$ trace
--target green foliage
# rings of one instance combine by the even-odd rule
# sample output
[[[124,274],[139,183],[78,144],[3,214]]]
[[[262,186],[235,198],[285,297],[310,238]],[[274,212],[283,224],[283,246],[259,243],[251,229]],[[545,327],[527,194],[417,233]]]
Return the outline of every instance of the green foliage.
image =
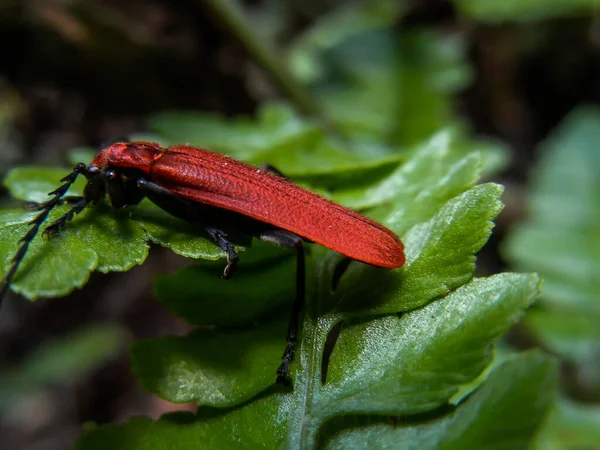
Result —
[[[492,340],[514,322],[536,293],[538,280],[534,276],[508,274],[473,281],[446,298],[400,317],[391,315],[349,325],[343,328],[330,362],[326,384],[322,384],[319,360],[326,331],[326,318],[305,319],[303,341],[292,394],[269,390],[250,402],[226,409],[200,407],[196,415],[184,414],[166,415],[156,423],[142,419],[134,419],[123,425],[101,427],[91,432],[79,442],[79,449],[96,449],[104,445],[119,449],[188,448],[191,442],[202,442],[213,448],[243,448],[247,446],[301,448],[312,448],[321,427],[326,424],[324,439],[346,439],[345,445],[360,445],[366,433],[371,441],[387,442],[408,431],[386,425],[383,417],[376,421],[380,425],[373,430],[365,424],[366,414],[405,416],[411,439],[406,441],[407,449],[413,440],[427,440],[436,432],[436,439],[461,442],[481,442],[492,429],[506,442],[522,448],[527,443],[552,398],[552,388],[556,370],[547,357],[537,354],[516,357],[493,371],[481,390],[454,414],[442,408],[460,384],[473,378],[490,359]],[[178,362],[179,366],[195,368],[189,374],[175,373],[170,384],[177,393],[175,386],[197,387],[202,401],[214,406],[223,406],[223,394],[235,396],[237,385],[225,386],[219,382],[230,377],[231,365],[243,365],[247,357],[220,367],[221,375],[214,366],[208,373],[200,367]],[[220,343],[213,345],[228,354],[239,346],[257,349],[258,343],[241,341],[224,348],[225,339],[214,336]],[[200,361],[211,351],[197,345],[194,360]],[[356,430],[339,417],[356,414]],[[171,345],[177,338],[163,338],[158,344]],[[157,342],[149,342],[148,354],[158,350]],[[414,414],[436,410],[440,411],[431,417]],[[242,380],[241,389],[253,381]]]
[[[598,398],[600,391],[600,349],[598,345],[600,334],[600,235],[598,224],[600,220],[600,154],[597,147],[600,136],[600,109],[593,107],[581,107],[572,112],[546,140],[539,150],[539,162],[532,176],[532,186],[528,201],[529,216],[509,237],[505,252],[519,270],[539,270],[545,279],[543,301],[528,314],[524,324],[537,341],[558,355],[572,366],[580,389],[592,398]],[[577,443],[579,426],[585,431],[580,439],[600,442],[597,411],[565,402],[559,404],[544,433],[544,448],[571,448],[570,434]],[[575,417],[582,417],[582,425],[577,425]],[[564,421],[556,417],[568,417]]]
[[[369,439],[384,442],[397,432],[376,418],[377,427],[371,429],[365,421],[386,415],[405,416],[418,439],[427,439],[435,428],[439,442],[477,442],[490,426],[485,417],[475,418],[471,408],[493,404],[494,383],[505,386],[507,406],[523,391],[537,399],[525,412],[529,418],[517,427],[507,422],[507,440],[526,445],[547,407],[554,370],[547,358],[539,355],[516,357],[487,378],[479,376],[492,363],[495,341],[519,319],[539,293],[539,276],[507,273],[474,280],[475,255],[488,239],[493,220],[501,208],[501,187],[494,184],[475,185],[483,166],[479,152],[467,153],[456,145],[452,132],[442,132],[411,152],[410,158],[364,190],[351,189],[343,183],[330,195],[354,206],[360,205],[402,237],[406,246],[407,263],[399,270],[385,270],[352,261],[334,287],[332,282],[342,257],[321,247],[312,247],[308,257],[308,300],[302,326],[302,336],[292,369],[294,390],[276,389],[273,384],[287,324],[288,307],[293,297],[294,254],[262,244],[241,255],[241,270],[229,283],[217,279],[223,264],[206,262],[157,279],[156,294],[168,309],[192,324],[209,325],[184,336],[165,336],[136,343],[132,349],[133,370],[144,388],[172,402],[197,401],[197,413],[168,415],[155,422],[137,418],[120,426],[102,426],[86,434],[78,448],[189,448],[200,442],[215,449],[247,446],[312,448],[317,440],[335,446],[368,432]],[[14,280],[13,288],[32,297],[63,294],[84,282],[91,270],[124,270],[144,260],[148,242],[158,242],[190,257],[216,259],[223,254],[190,225],[177,220],[145,202],[133,209],[116,212],[103,205],[83,211],[57,239],[37,238],[31,253]],[[24,199],[39,199],[47,178],[64,176],[63,170],[34,169],[13,171],[5,183],[14,194]],[[11,256],[32,212],[6,211],[7,224],[0,232],[0,244]],[[455,397],[465,390],[471,391],[492,382],[489,392],[483,389],[452,413]],[[323,353],[334,327],[341,329],[330,356]],[[349,437],[352,430],[342,418],[350,415],[357,419],[356,437]],[[335,184],[341,171],[338,167],[326,184]],[[547,380],[532,385],[531,378]]]
[[[597,8],[600,4],[599,0],[505,0],[501,1],[479,0],[454,0],[454,2],[460,12],[467,16],[480,21],[489,22],[514,21],[527,21],[578,15],[588,15],[594,13]]]
[[[262,108],[256,118],[241,118],[234,121],[227,121],[217,115],[197,112],[168,112],[160,113],[150,119],[150,125],[162,138],[163,143],[180,144],[184,142],[194,146],[209,148],[214,151],[226,153],[234,158],[250,161],[262,152],[284,147],[291,148],[302,145],[312,148],[324,132],[322,127],[300,119],[290,108],[284,105],[274,105]]]
[[[592,450],[597,448],[600,441],[600,408],[596,405],[576,403],[564,398],[560,398],[552,411],[538,437],[535,448],[541,450],[558,450],[579,448]]]
[[[381,0],[355,3],[319,22],[291,46],[290,61],[324,107],[330,123],[300,117],[290,106],[282,103],[261,105],[256,117],[230,120],[204,113],[167,111],[150,118],[151,132],[142,137],[167,145],[184,143],[213,149],[254,164],[271,163],[290,178],[381,222],[403,238],[406,248],[406,266],[391,271],[352,261],[322,247],[311,246],[307,252],[307,301],[295,360],[292,366],[293,390],[274,386],[294,290],[294,253],[259,243],[240,255],[240,270],[228,283],[221,280],[223,253],[195,226],[175,219],[148,202],[117,212],[102,204],[84,211],[56,238],[37,237],[10,287],[30,299],[63,295],[85,284],[92,271],[124,271],[146,260],[150,243],[158,243],[182,255],[204,261],[154,280],[155,295],[170,312],[199,328],[184,336],[163,336],[134,343],[131,353],[133,372],[146,390],[174,403],[196,401],[197,412],[168,414],[155,421],[139,417],[122,424],[89,428],[77,445],[80,450],[96,449],[281,448],[362,448],[366,446],[404,448],[527,448],[552,400],[557,368],[551,358],[536,352],[496,356],[496,341],[518,322],[540,292],[541,278],[535,274],[506,273],[474,279],[476,255],[489,238],[496,215],[500,212],[502,187],[492,183],[476,185],[481,176],[497,172],[506,162],[506,151],[495,142],[471,137],[468,127],[456,118],[452,97],[468,85],[471,76],[462,39],[417,29],[395,33],[392,27],[401,10],[397,2]],[[28,168],[12,170],[4,183],[16,199],[42,201],[69,169]],[[15,209],[0,213],[0,269],[5,274],[34,213]],[[246,236],[232,236],[239,251],[252,244]],[[79,149],[73,159],[89,159],[88,150]],[[69,207],[65,204],[51,214],[53,221]],[[81,192],[81,182],[71,193]]]
[[[234,326],[248,323],[255,317],[281,307],[286,307],[294,295],[295,278],[294,273],[296,261],[295,254],[274,247],[260,241],[253,244],[253,249],[241,256],[245,267],[235,274],[235,282],[227,283],[220,279],[223,269],[223,262],[203,263],[185,268],[173,274],[159,276],[155,282],[155,295],[174,315],[185,317],[187,322],[196,325]],[[242,302],[240,298],[240,292],[244,293]]]
[[[306,83],[311,83],[327,77],[326,63],[321,54],[338,45],[342,45],[348,40],[368,32],[392,26],[395,20],[405,7],[403,3],[392,0],[375,0],[368,2],[355,2],[340,6],[333,13],[320,18],[307,33],[295,39],[288,53],[289,61],[293,71],[297,78]]]
[[[328,421],[325,426],[322,446],[327,448],[379,448],[419,449],[436,448],[485,448],[504,449],[525,448],[535,426],[552,397],[551,391],[556,373],[552,363],[541,354],[531,353],[513,358],[494,370],[480,390],[454,411],[449,414],[402,421],[396,425],[391,424],[389,418],[370,416],[349,416]],[[189,414],[173,414],[165,416],[155,423],[145,419],[133,419],[124,425],[102,427],[86,436],[77,448],[90,449],[102,448],[101,444],[118,449],[188,448],[186,442],[200,442],[209,448],[273,448],[283,443],[281,415],[287,413],[288,405],[279,393],[265,399],[260,399],[243,409],[218,411],[214,410],[199,410],[200,421]],[[296,442],[287,442],[289,447],[298,446]],[[270,415],[274,420],[266,420]]]
[[[393,27],[402,12],[404,3],[384,0],[364,2],[353,2],[322,17],[290,46],[287,52],[290,64],[296,76],[306,82],[322,104],[328,118],[342,134],[366,145],[388,146],[395,150],[399,148],[406,150],[443,128],[452,128],[458,145],[467,153],[477,150],[484,154],[485,173],[494,173],[507,164],[507,151],[499,142],[471,137],[467,125],[456,117],[453,96],[471,82],[471,69],[466,60],[466,43],[459,35],[451,36],[433,31],[410,28],[399,33]]]
[[[507,242],[506,253],[517,268],[527,270],[536,267],[545,277],[544,302],[528,316],[527,325],[547,346],[567,360],[584,364],[600,357],[597,343],[600,338],[600,234],[598,226],[600,222],[600,156],[597,145],[600,134],[600,110],[596,108],[582,108],[573,112],[546,141],[539,150],[540,161],[532,177],[532,187],[528,202],[529,215],[527,220],[518,227]]]
[[[13,280],[12,289],[30,299],[64,295],[86,283],[92,271],[97,270],[101,272],[125,271],[144,261],[148,254],[148,241],[163,245],[184,256],[197,258],[216,259],[222,254],[213,244],[209,237],[199,236],[194,227],[170,216],[146,200],[133,211],[116,211],[103,204],[83,212],[78,219],[69,224],[69,232],[48,240],[40,235],[32,243],[19,271]],[[58,185],[57,181],[69,172],[68,169],[27,168],[11,170],[4,183],[15,197],[24,200],[39,201]],[[35,216],[37,212],[25,212],[21,209],[0,211],[0,221],[3,225],[0,241],[0,254],[6,255],[2,262],[2,273],[6,272],[10,265],[10,256],[16,253],[20,240],[30,227],[29,223]],[[62,215],[69,209],[69,205],[61,205],[50,214],[49,223]],[[77,194],[82,191],[74,186],[70,192]],[[54,185],[49,184],[51,179],[55,180]]]
[[[409,145],[417,143],[442,127],[451,123],[452,114],[451,95],[468,84],[470,73],[464,59],[463,43],[460,39],[450,40],[431,32],[417,31],[405,32],[399,36],[386,26],[371,29],[360,34],[354,33],[350,38],[338,43],[334,42],[313,56],[320,64],[320,77],[312,83],[328,114],[347,135],[366,140],[375,135],[393,145]],[[311,33],[326,33],[323,29],[316,27]],[[304,45],[305,41],[300,40],[297,45]],[[302,49],[297,48],[293,56]]]
[[[494,369],[478,391],[452,412],[438,416],[425,417],[415,421],[406,420],[393,424],[389,418],[369,416],[365,417],[351,416],[330,421],[324,427],[325,448],[332,449],[390,448],[405,449],[470,449],[483,448],[512,450],[518,448],[525,448],[537,424],[542,418],[543,412],[553,399],[553,387],[556,381],[556,369],[553,363],[536,351],[513,357]]]

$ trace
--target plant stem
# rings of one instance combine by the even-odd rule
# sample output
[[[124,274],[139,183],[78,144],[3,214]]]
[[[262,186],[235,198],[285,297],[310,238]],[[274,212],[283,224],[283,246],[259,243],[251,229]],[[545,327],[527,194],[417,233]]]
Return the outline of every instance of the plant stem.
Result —
[[[243,16],[238,7],[230,0],[202,0],[220,22],[224,24],[246,49],[263,69],[267,71],[284,93],[290,97],[300,111],[306,115],[322,119],[326,122],[322,108],[307,89],[295,79],[282,62],[283,58],[278,56],[276,50],[258,36]]]

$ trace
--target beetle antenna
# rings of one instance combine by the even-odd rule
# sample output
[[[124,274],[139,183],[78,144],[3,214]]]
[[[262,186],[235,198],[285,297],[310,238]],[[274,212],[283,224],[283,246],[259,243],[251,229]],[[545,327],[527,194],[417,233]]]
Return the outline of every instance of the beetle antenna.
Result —
[[[76,180],[79,174],[84,174],[87,170],[85,164],[79,163],[70,174],[60,180],[64,184],[47,195],[54,196],[49,200],[43,203],[36,205],[35,209],[40,210],[40,213],[27,224],[32,226],[27,233],[19,241],[21,246],[11,260],[11,265],[0,286],[0,308],[3,299],[8,290],[12,279],[16,273],[27,251],[30,244],[37,234],[41,226],[45,221],[52,210],[61,203],[62,198]],[[31,209],[32,205],[30,202],[29,206]]]

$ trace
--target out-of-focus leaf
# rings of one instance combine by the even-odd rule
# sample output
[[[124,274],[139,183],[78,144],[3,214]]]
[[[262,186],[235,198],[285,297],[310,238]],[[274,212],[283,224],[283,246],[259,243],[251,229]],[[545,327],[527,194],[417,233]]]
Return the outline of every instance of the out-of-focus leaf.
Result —
[[[176,111],[159,113],[150,119],[150,126],[163,137],[165,143],[172,145],[190,145],[223,153],[235,158],[248,161],[260,157],[261,152],[270,151],[276,148],[285,151],[295,148],[309,149],[315,146],[324,133],[322,127],[300,119],[290,108],[282,104],[272,104],[261,107],[257,121],[248,118],[244,118],[228,121],[219,116],[205,113]]]
[[[24,99],[20,96],[18,91],[7,83],[5,78],[0,85],[0,98],[2,98],[0,105],[0,147],[2,150],[0,153],[0,176],[4,175],[6,170],[19,159],[23,139],[21,134],[18,130],[16,124],[25,107]]]
[[[461,13],[476,20],[495,23],[505,21],[529,21],[579,15],[593,15],[600,4],[599,0],[505,0],[501,1],[469,0],[454,0],[455,5]]]
[[[583,449],[596,450],[600,448],[600,406],[579,404],[564,398],[560,398],[542,428],[533,448],[540,450],[560,450]]]
[[[453,147],[458,152],[462,151],[465,155],[476,151],[480,154],[482,161],[482,176],[485,178],[493,177],[507,168],[510,162],[511,154],[507,145],[495,139],[488,137],[477,137],[473,138],[469,129],[465,126],[457,126],[452,129],[453,141]]]
[[[470,79],[470,72],[464,61],[464,44],[459,37],[451,37],[426,31],[406,31],[398,37],[388,29],[379,29],[353,38],[331,50],[328,59],[333,66],[329,80],[314,87],[329,115],[347,135],[357,139],[383,140],[393,145],[410,146],[418,143],[443,127],[454,124],[450,97],[460,89],[464,88]],[[365,66],[355,62],[366,59],[371,62]],[[338,71],[345,75],[336,77]]]
[[[69,163],[73,165],[73,167],[79,163],[83,163],[87,165],[92,161],[96,154],[100,149],[94,149],[90,147],[79,147],[69,150],[68,155]]]
[[[323,60],[325,53],[353,36],[360,35],[369,31],[388,27],[393,25],[394,21],[400,14],[405,5],[401,2],[396,2],[392,0],[370,0],[372,1],[353,2],[336,9],[330,14],[320,18],[310,29],[294,41],[288,52],[288,56],[291,70],[298,79],[307,83],[313,83],[320,80],[326,75]],[[360,64],[365,64],[363,59]]]
[[[129,339],[124,329],[113,325],[90,326],[51,342],[42,345],[17,367],[0,373],[0,408],[8,407],[21,397],[32,393],[50,384],[82,378],[87,374],[123,348]]]
[[[332,188],[342,184],[356,184],[357,177],[362,180],[373,179],[383,172],[392,170],[406,157],[381,145],[348,141],[332,136],[326,136],[324,128],[301,119],[290,107],[283,104],[268,104],[260,108],[258,122],[247,119],[227,120],[215,116],[198,113],[182,112],[161,113],[151,119],[151,126],[160,133],[162,145],[191,145],[220,152],[258,166],[265,164],[272,165],[286,176],[301,182],[306,182],[326,188]]]
[[[275,167],[288,177],[292,178],[297,181],[306,181],[313,185],[336,188],[342,185],[356,186],[358,182],[363,184],[371,180],[376,180],[381,174],[389,172],[407,159],[406,153],[398,152],[393,153],[389,148],[366,143],[362,144],[331,138],[324,138],[312,148],[308,147],[297,151],[283,151],[276,147],[261,154],[248,162],[258,165],[267,163]]]
[[[578,387],[592,396],[600,392],[600,344],[600,221],[600,153],[597,148],[600,137],[600,109],[593,107],[581,107],[572,112],[547,139],[538,152],[539,161],[533,173],[531,192],[528,200],[529,216],[508,238],[505,252],[516,268],[539,271],[544,278],[544,296],[539,305],[528,314],[525,323],[534,337],[560,356],[572,366],[571,372],[576,373]],[[597,408],[587,407],[564,400],[559,402],[538,440],[537,449],[599,448],[598,420],[600,416]]]
[[[67,168],[30,167],[19,167],[10,171],[3,182],[4,186],[8,188],[12,196],[21,200],[35,202],[43,202],[52,198],[47,195],[61,185],[60,180],[73,171]],[[77,181],[72,185],[69,191],[69,195],[79,196],[83,195],[83,189],[85,185],[85,180],[79,177]]]
[[[575,360],[585,365],[600,357],[600,348],[598,344],[600,325],[600,209],[600,154],[597,143],[600,139],[600,112],[598,108],[587,107],[578,109],[569,115],[540,148],[540,160],[534,172],[528,206],[530,213],[526,221],[515,230],[509,238],[505,250],[510,260],[519,269],[539,271],[545,278],[544,299],[539,310],[533,311],[527,323],[534,334],[548,346],[568,360]]]
[[[540,307],[530,311],[525,321],[526,325],[550,348],[558,353],[566,360],[571,362],[587,364],[590,370],[595,367],[591,362],[595,360],[600,349],[600,332],[596,316],[580,309],[574,308],[565,309],[548,307],[544,308]]]

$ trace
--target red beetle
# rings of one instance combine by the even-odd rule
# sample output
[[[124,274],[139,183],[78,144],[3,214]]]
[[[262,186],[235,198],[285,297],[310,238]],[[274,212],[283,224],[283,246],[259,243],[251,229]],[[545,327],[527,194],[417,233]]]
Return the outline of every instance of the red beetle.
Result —
[[[228,278],[237,267],[238,256],[222,227],[226,224],[265,241],[281,246],[297,249],[296,296],[293,304],[283,361],[278,370],[278,381],[287,384],[289,380],[288,367],[293,358],[298,331],[299,316],[305,298],[305,269],[303,241],[318,243],[357,261],[385,268],[400,268],[404,263],[403,244],[390,230],[357,213],[298,186],[272,170],[254,167],[216,153],[188,146],[175,146],[165,149],[155,143],[139,142],[118,142],[100,151],[89,166],[79,163],[71,173],[61,180],[64,184],[50,194],[52,199],[35,207],[42,212],[31,222],[32,227],[22,239],[22,244],[12,260],[12,264],[0,287],[0,302],[5,294],[31,242],[52,209],[62,202],[62,198],[81,173],[88,180],[82,197],[68,197],[73,206],[70,210],[44,230],[45,235],[57,234],[78,212],[107,195],[112,207],[119,208],[138,203],[145,197],[167,212],[184,220],[200,224],[228,257],[223,277]]]

